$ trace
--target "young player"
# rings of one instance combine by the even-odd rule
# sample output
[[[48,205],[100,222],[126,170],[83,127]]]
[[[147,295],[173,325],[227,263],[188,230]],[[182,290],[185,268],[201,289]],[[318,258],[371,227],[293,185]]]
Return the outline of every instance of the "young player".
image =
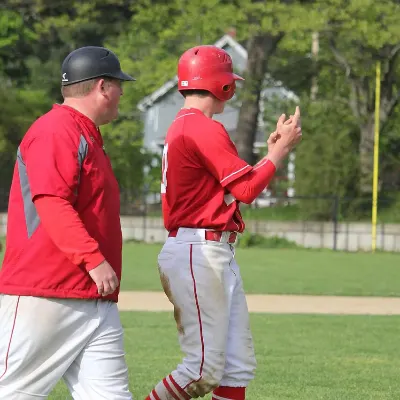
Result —
[[[251,203],[270,182],[279,164],[301,138],[300,113],[298,107],[293,117],[286,121],[284,114],[279,118],[277,129],[268,140],[269,154],[255,166],[250,165],[239,157],[236,148],[222,124],[212,119],[213,115],[223,112],[225,104],[235,93],[235,81],[244,79],[233,73],[232,60],[228,53],[214,46],[197,46],[185,52],[180,58],[178,68],[178,89],[185,98],[185,103],[167,132],[163,154],[161,191],[164,220],[169,236],[158,258],[161,280],[164,290],[175,309],[174,313],[178,329],[180,345],[185,357],[173,372],[155,386],[146,400],[187,399],[201,397],[213,391],[213,400],[245,400],[245,389],[253,378],[256,365],[248,311],[239,268],[234,257],[234,246],[237,236],[245,227],[239,208],[240,203]]]

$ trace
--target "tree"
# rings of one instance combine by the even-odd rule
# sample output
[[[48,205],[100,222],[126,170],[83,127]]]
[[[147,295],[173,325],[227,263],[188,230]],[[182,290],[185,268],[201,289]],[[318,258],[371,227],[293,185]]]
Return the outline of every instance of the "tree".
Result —
[[[35,91],[16,89],[0,82],[0,102],[2,106],[0,117],[0,190],[5,187],[7,191],[10,184],[18,147],[21,139],[31,123],[47,109],[47,101],[46,94],[42,91]]]
[[[145,96],[158,88],[176,75],[178,58],[186,49],[199,44],[211,44],[224,34],[227,28],[234,25],[238,18],[237,10],[230,1],[212,0],[194,0],[189,2],[181,0],[172,0],[167,2],[150,0],[136,0],[132,6],[133,13],[129,23],[129,28],[119,36],[108,41],[111,47],[115,48],[125,66],[133,75],[140,77],[135,84],[135,90],[126,94],[124,101],[129,103],[133,107]],[[223,15],[223,23],[221,23],[221,15]]]
[[[33,0],[29,2],[22,0],[9,0],[8,9],[3,13],[0,22],[0,56],[4,54],[7,65],[21,65],[14,75],[4,67],[4,73],[8,80],[12,93],[16,97],[11,96],[12,118],[2,110],[3,124],[7,124],[3,131],[3,147],[8,156],[1,157],[7,163],[15,154],[15,147],[24,133],[28,122],[33,122],[39,110],[46,111],[55,102],[62,102],[60,87],[60,70],[62,61],[68,53],[78,47],[89,45],[105,46],[105,40],[126,30],[126,25],[133,12],[129,1],[121,0],[72,1],[67,4],[58,0]],[[145,158],[140,154],[141,142],[141,131],[140,118],[137,113],[130,120],[124,115],[116,122],[102,129],[107,150],[112,156],[113,165],[120,184],[127,189],[142,184],[143,178],[140,174],[141,168]],[[24,54],[12,52],[21,41],[21,32],[31,33],[28,47],[26,44]],[[32,114],[22,109],[35,109],[40,98],[47,106],[40,107]],[[3,176],[10,180],[10,170],[2,168]],[[24,116],[24,123],[12,123],[20,116]],[[30,93],[34,96],[40,94],[39,98],[27,97]],[[2,41],[1,31],[6,32]]]
[[[141,178],[141,183],[146,182],[154,191],[155,177],[159,177],[159,161],[156,154],[150,154],[141,148],[142,130],[141,117],[137,104],[142,98],[158,88],[176,75],[177,61],[183,51],[197,44],[207,44],[211,43],[224,34],[225,27],[231,25],[236,19],[235,9],[229,1],[223,2],[216,0],[201,1],[197,0],[186,2],[182,0],[173,0],[168,2],[145,0],[137,0],[132,6],[132,13],[128,29],[117,37],[111,38],[105,44],[114,49],[119,56],[122,64],[138,80],[127,88],[121,101],[121,114],[126,121],[119,130],[120,134],[129,137],[135,132],[137,146],[131,149],[131,155],[127,154],[125,146],[119,152],[132,160],[135,172],[129,173],[137,174],[144,170],[139,165],[146,165],[148,170],[147,174]],[[221,24],[221,15],[224,15],[225,24]],[[217,7],[220,13],[214,12]],[[113,148],[117,145],[115,140]],[[122,128],[126,129],[123,134]]]
[[[238,121],[236,145],[240,156],[250,164],[255,164],[254,145],[258,125],[260,106],[259,108],[261,93],[264,86],[265,77],[267,70],[267,64],[269,57],[275,50],[279,42],[283,36],[283,32],[275,35],[263,33],[265,34],[257,34],[251,37],[248,41],[248,59],[246,71],[244,75],[245,81],[241,97],[241,103]]]
[[[358,124],[360,134],[359,143],[360,187],[361,193],[369,193],[371,189],[373,162],[374,121],[375,95],[375,68],[377,60],[381,62],[383,73],[381,83],[381,106],[380,110],[382,130],[390,120],[400,99],[400,60],[400,28],[397,17],[400,13],[400,5],[398,1],[390,0],[384,0],[377,3],[372,0],[366,0],[362,2],[349,2],[342,0],[331,0],[323,4],[327,17],[327,28],[323,35],[323,39],[337,65],[341,68],[349,86],[348,99],[349,108]]]
[[[118,34],[125,29],[131,15],[130,2],[122,0],[73,0],[66,3],[60,0],[33,0],[28,2],[24,0],[9,0],[9,9],[20,14],[24,21],[24,25],[35,31],[36,39],[31,49],[24,57],[29,64],[29,69],[34,78],[31,82],[31,87],[38,89],[45,87],[54,99],[61,100],[60,91],[60,65],[67,54],[76,48],[83,46],[92,45],[102,46],[107,38]]]
[[[371,1],[360,2],[339,0],[315,1],[314,8],[310,15],[302,20],[300,24],[308,27],[284,37],[279,44],[276,53],[271,56],[268,66],[269,73],[286,87],[294,91],[300,98],[303,120],[304,139],[296,151],[296,193],[304,195],[336,195],[352,197],[368,194],[372,187],[373,142],[375,94],[375,71],[376,61],[380,61],[382,66],[381,139],[381,187],[386,190],[400,189],[400,180],[396,178],[400,160],[397,154],[400,144],[397,123],[399,119],[399,71],[400,31],[397,21],[399,2],[388,0],[378,3]],[[318,32],[319,46],[318,58],[313,57],[309,50],[312,43],[312,36],[308,28]],[[318,95],[314,104],[310,100],[311,87],[318,80]],[[318,163],[305,155],[313,149],[318,149]],[[370,213],[370,207],[365,208],[359,201],[358,213]],[[321,215],[321,208],[309,206],[317,217]],[[340,179],[334,182],[329,169],[340,175]],[[330,216],[332,212],[326,209],[325,216]],[[338,163],[342,164],[340,168],[334,167]]]
[[[253,151],[254,143],[257,129],[259,112],[260,95],[266,84],[271,83],[265,80],[267,72],[271,71],[269,64],[272,58],[286,38],[288,43],[302,41],[299,47],[304,47],[304,36],[311,31],[313,25],[317,25],[320,18],[310,19],[313,14],[313,8],[309,6],[307,1],[299,2],[289,0],[265,2],[256,0],[249,0],[238,3],[242,13],[241,21],[247,28],[247,42],[248,60],[243,91],[240,97],[242,101],[240,109],[238,128],[238,138],[237,142],[239,154],[250,163],[255,163],[255,158]],[[305,23],[306,19],[310,22]],[[298,47],[295,51],[299,51]]]
[[[29,75],[25,56],[30,54],[30,49],[37,38],[37,36],[34,31],[25,25],[22,16],[12,10],[2,9],[0,15],[0,74],[3,78],[7,77],[9,80],[13,80],[17,82],[26,82]]]

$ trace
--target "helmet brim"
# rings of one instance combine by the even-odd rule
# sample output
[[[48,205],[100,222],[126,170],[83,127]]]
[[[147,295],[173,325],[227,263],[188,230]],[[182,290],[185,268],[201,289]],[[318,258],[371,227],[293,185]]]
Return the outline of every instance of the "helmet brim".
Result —
[[[119,80],[124,81],[136,81],[136,79],[129,75],[121,71],[117,72],[119,73],[113,74],[113,76],[112,77]]]
[[[246,80],[244,78],[234,73],[232,74],[234,79],[235,80]]]

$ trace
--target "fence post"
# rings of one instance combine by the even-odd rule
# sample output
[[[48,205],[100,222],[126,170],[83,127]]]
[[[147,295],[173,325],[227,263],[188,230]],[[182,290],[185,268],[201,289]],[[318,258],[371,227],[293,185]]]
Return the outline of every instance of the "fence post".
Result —
[[[146,242],[147,221],[147,215],[148,211],[147,206],[148,189],[148,185],[146,184],[144,184],[143,189],[143,241]]]
[[[337,243],[338,227],[338,223],[339,203],[339,196],[335,196],[333,199],[334,203],[333,204],[333,216],[332,214],[333,220],[333,250],[336,251],[337,249]]]

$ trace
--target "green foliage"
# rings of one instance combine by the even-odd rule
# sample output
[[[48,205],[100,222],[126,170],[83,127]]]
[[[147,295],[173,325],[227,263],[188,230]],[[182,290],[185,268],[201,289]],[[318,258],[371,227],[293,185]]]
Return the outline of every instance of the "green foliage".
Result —
[[[117,37],[110,38],[107,42],[117,53],[126,69],[139,78],[135,84],[134,90],[127,92],[123,101],[133,107],[141,99],[175,76],[178,58],[183,51],[197,44],[212,44],[223,35],[227,27],[234,25],[237,19],[236,8],[229,2],[222,4],[217,0],[196,0],[188,2],[181,0],[173,0],[166,2],[139,0],[132,5],[133,14],[130,21],[128,29]],[[221,15],[225,16],[224,21],[221,25]],[[218,7],[218,13],[214,12]]]
[[[28,91],[11,87],[4,82],[0,82],[0,104],[2,104],[0,115],[0,188],[9,186],[16,156],[18,146],[21,138],[32,122],[43,113],[47,111],[49,106],[46,94],[42,91]]]
[[[296,151],[296,179],[295,183],[296,195],[303,196],[310,196],[341,197],[355,195],[354,184],[357,178],[357,150],[352,143],[352,134],[356,129],[352,120],[345,108],[338,103],[327,101],[319,101],[314,103],[305,104],[306,118],[303,118],[303,127],[304,137],[301,144]],[[320,199],[313,200],[298,203],[305,219],[330,219],[332,215],[332,202]]]
[[[0,76],[4,76],[15,79],[17,81],[26,81],[27,73],[26,60],[23,56],[29,47],[37,38],[36,33],[31,29],[25,25],[22,16],[16,12],[11,10],[1,10],[0,15]]]
[[[380,60],[382,65],[381,88],[381,132],[380,183],[381,191],[399,189],[398,169],[399,161],[397,156],[400,145],[398,102],[400,98],[399,88],[400,56],[400,30],[398,22],[399,2],[387,0],[378,3],[374,1],[319,0],[312,2],[315,14],[310,13],[309,24],[299,35],[287,34],[284,38],[270,64],[271,75],[296,92],[300,99],[304,138],[296,153],[296,193],[301,195],[346,196],[354,197],[372,189],[373,138],[370,133],[374,123],[375,91],[375,61]],[[325,218],[331,211],[323,206],[327,202],[319,201],[306,212],[308,218]],[[311,30],[319,32],[319,52],[314,60],[311,56]],[[360,218],[370,214],[370,208],[354,203],[345,208],[350,212],[358,212]],[[313,104],[309,98],[313,78],[318,87],[317,100]]]
[[[268,236],[268,237],[258,234],[251,233],[247,231],[240,235],[237,245],[238,248],[248,248],[252,247],[261,248],[273,248],[277,249],[300,248],[298,244],[283,237],[275,236]]]
[[[144,185],[151,190],[158,190],[160,158],[143,150],[143,123],[137,105],[141,99],[175,76],[178,58],[182,52],[193,45],[214,43],[232,27],[236,29],[238,41],[246,47],[248,39],[257,34],[284,34],[274,54],[268,61],[269,78],[267,86],[279,80],[284,87],[297,93],[301,105],[304,139],[296,151],[296,194],[310,196],[315,195],[349,197],[358,195],[361,170],[366,168],[360,161],[360,143],[368,133],[363,126],[372,119],[375,99],[375,61],[382,61],[381,146],[381,194],[400,188],[398,169],[400,165],[400,113],[399,104],[400,71],[399,61],[400,47],[399,2],[394,0],[314,0],[310,1],[204,0],[183,1],[139,0],[72,0],[67,3],[60,0],[9,0],[0,9],[0,99],[2,106],[0,113],[0,185],[6,185],[9,180],[17,146],[28,125],[55,102],[60,102],[60,65],[67,53],[82,45],[104,45],[116,52],[124,69],[138,79],[125,87],[119,120],[102,129],[106,146],[121,186],[127,190],[142,191]],[[289,207],[295,211],[296,217],[324,219],[331,216],[331,204],[327,201],[313,202],[309,200]],[[266,133],[274,129],[276,119],[281,112],[291,113],[295,103],[271,97],[266,103]],[[370,212],[355,203],[348,203],[343,209],[364,217]],[[316,60],[311,57],[312,32],[319,32],[319,52]],[[318,92],[316,101],[310,102],[310,89],[313,79],[317,80]],[[367,163],[372,161],[371,143],[367,143],[370,154]],[[147,168],[146,176],[141,172]]]
[[[141,131],[141,125],[135,120],[122,119],[112,124],[107,125],[102,128],[102,132],[104,137],[104,143],[106,151],[111,159],[114,171],[118,177],[120,186],[126,189],[133,189],[138,185],[140,186],[143,182],[143,168],[146,160],[144,154],[141,153],[142,144]]]
[[[9,9],[1,13],[0,21],[0,72],[6,75],[0,98],[7,95],[8,101],[0,114],[0,148],[2,179],[6,188],[11,176],[11,161],[15,160],[16,148],[20,139],[34,119],[49,108],[53,102],[62,102],[60,91],[60,74],[61,62],[68,53],[78,47],[86,45],[104,45],[105,38],[125,31],[125,25],[132,13],[124,0],[72,1],[67,4],[58,0],[34,0],[30,2],[9,0]],[[123,108],[128,110],[129,118],[125,117],[103,129],[106,148],[112,159],[116,173],[121,185],[129,189],[141,184],[143,180],[142,168],[147,159],[141,154],[142,140],[142,129],[140,117],[137,113],[131,117],[135,104]],[[20,71],[17,79],[8,79],[13,77],[8,68],[1,68],[7,63],[1,62],[3,58],[11,65],[15,65],[14,58],[27,68],[24,73]],[[30,44],[22,54],[11,51],[23,40]],[[23,89],[15,88],[23,82]]]

